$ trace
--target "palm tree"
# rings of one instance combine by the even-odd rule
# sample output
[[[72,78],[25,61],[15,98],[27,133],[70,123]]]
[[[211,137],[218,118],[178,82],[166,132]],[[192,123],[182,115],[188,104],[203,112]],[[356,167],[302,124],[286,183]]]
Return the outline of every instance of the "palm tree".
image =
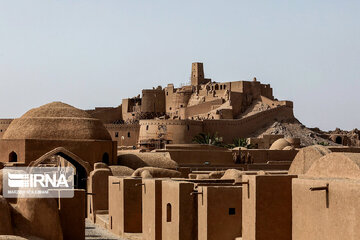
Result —
[[[234,138],[232,144],[225,145],[225,147],[230,148],[240,147],[244,147],[250,149],[252,148],[252,145],[247,143],[247,139],[245,138]]]
[[[248,147],[247,139],[245,138],[235,138],[234,140],[233,138],[233,143],[234,147]]]
[[[213,134],[209,133],[200,133],[193,138],[193,143],[202,144],[206,144],[210,145],[221,146],[222,144],[222,137],[218,137],[217,133]]]

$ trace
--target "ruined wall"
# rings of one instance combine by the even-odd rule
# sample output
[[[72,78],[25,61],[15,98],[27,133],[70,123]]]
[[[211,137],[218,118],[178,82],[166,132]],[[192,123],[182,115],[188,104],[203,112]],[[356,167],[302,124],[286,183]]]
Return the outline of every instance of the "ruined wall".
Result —
[[[245,82],[241,81],[237,81],[233,82],[230,82],[230,91],[235,92],[239,92],[243,93],[244,92],[243,88],[244,90],[243,83]]]
[[[269,98],[265,96],[261,96],[261,101],[266,104],[270,106],[272,108],[279,106],[284,106],[293,107],[293,102],[291,101],[277,101]]]
[[[140,112],[141,110],[141,98],[140,98],[134,97],[136,98],[122,99],[122,105],[121,103],[122,109],[122,120],[127,121],[132,120],[136,118],[136,112]]]
[[[142,90],[142,91],[141,112],[145,112],[164,113],[165,111],[165,94],[164,90],[160,89],[144,89],[146,90]]]
[[[113,141],[117,141],[118,146],[136,146],[138,142],[140,128],[140,124],[105,124],[106,129],[108,130],[111,136]]]
[[[274,99],[273,95],[273,91],[271,87],[270,88],[270,84],[261,84],[260,87],[261,87],[260,92],[261,90],[261,95],[266,97],[270,99]]]
[[[219,98],[212,101],[210,101],[195,105],[187,107],[185,110],[185,118],[189,118],[195,115],[208,113],[209,112],[211,111],[213,106],[220,105],[223,103],[223,100]]]
[[[192,90],[188,89],[187,90],[181,89],[179,90],[178,90],[174,93],[172,101],[172,110],[169,111],[178,116],[179,112],[179,109],[187,107],[187,106],[192,94]]]
[[[113,108],[114,107],[109,107],[101,108],[103,107],[98,108],[98,107],[93,110],[85,110],[94,118],[96,118],[100,120],[104,123],[112,123],[116,121],[122,120],[122,106],[120,106]]]

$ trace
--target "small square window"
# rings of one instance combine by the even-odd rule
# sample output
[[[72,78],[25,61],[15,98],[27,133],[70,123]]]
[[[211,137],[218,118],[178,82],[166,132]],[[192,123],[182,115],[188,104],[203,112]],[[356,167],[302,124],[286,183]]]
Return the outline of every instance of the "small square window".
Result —
[[[236,211],[235,212],[235,208],[229,208],[229,215],[235,215]]]

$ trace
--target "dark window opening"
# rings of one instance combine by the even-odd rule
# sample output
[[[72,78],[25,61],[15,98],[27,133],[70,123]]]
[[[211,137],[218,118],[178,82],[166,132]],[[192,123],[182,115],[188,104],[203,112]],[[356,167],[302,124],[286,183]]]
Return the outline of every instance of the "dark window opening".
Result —
[[[105,152],[103,155],[102,160],[102,162],[108,165],[109,165],[109,154]]]
[[[235,215],[236,211],[235,212],[235,208],[229,208],[229,215]]]
[[[146,130],[150,129],[149,128],[148,124],[146,127]]]
[[[168,92],[166,92],[167,97],[168,96]]]
[[[14,151],[10,153],[9,156],[9,162],[17,162],[17,155]]]
[[[119,134],[118,132],[115,132],[115,137],[118,138]]]
[[[172,209],[171,210],[172,207],[170,203],[168,203],[166,208],[167,212],[167,216],[166,214],[167,218],[167,222],[171,222],[171,221],[172,215],[171,217],[172,211],[171,213]]]
[[[187,130],[189,131],[190,130],[190,126],[188,124],[187,126]]]
[[[127,134],[129,139],[131,136],[130,132],[127,132],[129,133]]]

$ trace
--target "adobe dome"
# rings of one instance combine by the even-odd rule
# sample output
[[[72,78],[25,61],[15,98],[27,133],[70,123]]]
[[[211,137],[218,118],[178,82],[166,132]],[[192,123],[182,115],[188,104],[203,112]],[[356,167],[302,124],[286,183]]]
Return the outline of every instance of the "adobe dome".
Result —
[[[313,164],[315,161],[331,152],[329,149],[321,145],[314,145],[303,148],[301,148],[293,160],[288,172],[289,174],[298,175],[305,174]]]
[[[282,149],[283,150],[292,150],[296,149],[292,146],[287,146]]]
[[[344,152],[340,153],[330,153],[320,158],[314,162],[305,175],[310,177],[323,178],[341,178],[356,179],[360,179],[360,153],[347,153]]]
[[[61,140],[111,140],[111,136],[100,120],[93,118],[86,112],[64,103],[60,102],[53,102],[30,110],[18,119],[13,120],[4,134],[2,139],[38,139]]]
[[[281,138],[277,140],[271,145],[270,150],[283,150],[285,147],[290,146],[292,145],[286,140],[287,139]]]

